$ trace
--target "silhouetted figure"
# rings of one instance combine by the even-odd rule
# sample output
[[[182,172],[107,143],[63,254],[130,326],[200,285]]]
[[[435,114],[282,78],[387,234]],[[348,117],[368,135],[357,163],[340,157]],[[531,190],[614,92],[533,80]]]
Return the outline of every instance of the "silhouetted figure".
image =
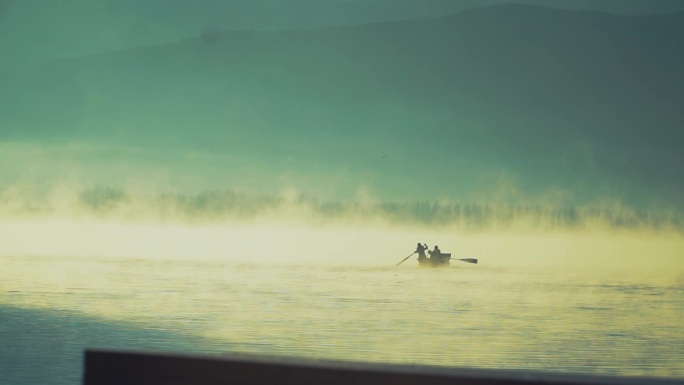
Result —
[[[434,259],[437,262],[441,262],[441,250],[437,247],[439,246],[435,245],[432,251],[429,251],[430,257],[430,259]]]
[[[416,251],[418,254],[418,258],[419,262],[421,262],[427,259],[425,252],[428,248],[429,247],[425,244],[421,245],[420,243],[417,243],[417,247]]]

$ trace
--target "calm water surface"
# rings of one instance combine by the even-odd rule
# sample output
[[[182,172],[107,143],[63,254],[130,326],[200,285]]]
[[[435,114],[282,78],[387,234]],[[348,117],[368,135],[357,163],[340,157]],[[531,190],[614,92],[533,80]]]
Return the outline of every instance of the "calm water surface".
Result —
[[[418,269],[411,260],[400,267],[354,267],[234,264],[212,261],[164,261],[38,257],[0,257],[0,384],[76,384],[80,381],[81,355],[85,347],[144,349],[209,353],[244,352],[350,360],[482,368],[523,369],[615,375],[684,378],[684,283],[595,274],[590,276],[546,269],[492,269],[484,265],[455,264],[447,269]]]

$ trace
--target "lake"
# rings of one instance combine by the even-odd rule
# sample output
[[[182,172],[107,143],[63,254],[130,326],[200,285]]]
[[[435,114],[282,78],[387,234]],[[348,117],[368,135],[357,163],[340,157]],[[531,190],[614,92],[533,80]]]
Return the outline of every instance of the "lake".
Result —
[[[475,368],[522,369],[567,373],[684,378],[684,279],[662,280],[620,274],[575,272],[548,267],[493,267],[481,260],[478,266],[455,261],[447,269],[419,269],[413,259],[400,266],[366,266],[227,262],[219,260],[198,260],[32,256],[0,256],[0,384],[79,384],[84,347],[156,350],[217,354],[235,352],[394,363],[406,363]]]

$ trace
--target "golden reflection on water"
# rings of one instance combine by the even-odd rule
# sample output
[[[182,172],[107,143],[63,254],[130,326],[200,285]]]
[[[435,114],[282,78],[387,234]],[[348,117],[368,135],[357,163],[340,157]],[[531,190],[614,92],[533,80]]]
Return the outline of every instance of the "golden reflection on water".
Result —
[[[454,261],[449,269],[418,269],[414,259],[397,268],[393,265],[412,251],[415,239],[432,242],[436,234],[350,228],[340,231],[299,227],[282,228],[275,224],[239,227],[127,226],[123,224],[92,224],[7,223],[2,230],[16,238],[3,238],[6,253],[0,257],[0,305],[65,311],[110,321],[133,323],[142,327],[173,331],[179,338],[192,337],[196,351],[212,352],[239,351],[370,361],[628,375],[684,377],[684,274],[681,237],[667,236],[552,234],[487,234],[454,236],[442,234],[442,250],[454,252],[454,257],[478,257],[478,266]]]
[[[530,272],[462,266],[446,270],[301,266],[236,265],[174,261],[163,262],[40,258],[4,258],[1,289],[5,294],[0,304],[33,308],[57,309],[105,319],[122,321],[199,338],[196,350],[209,352],[240,351],[357,360],[479,367],[678,377],[684,376],[684,335],[680,324],[684,310],[682,285],[654,285],[643,282],[631,283],[623,279],[567,277],[559,279],[548,272]]]

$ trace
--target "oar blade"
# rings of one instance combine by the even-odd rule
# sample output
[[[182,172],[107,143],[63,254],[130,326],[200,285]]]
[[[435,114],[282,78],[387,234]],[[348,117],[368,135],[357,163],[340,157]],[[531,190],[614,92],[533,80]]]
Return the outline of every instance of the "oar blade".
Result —
[[[460,259],[457,260],[459,260],[468,263],[477,264],[478,262],[478,260],[474,258],[464,258]]]

